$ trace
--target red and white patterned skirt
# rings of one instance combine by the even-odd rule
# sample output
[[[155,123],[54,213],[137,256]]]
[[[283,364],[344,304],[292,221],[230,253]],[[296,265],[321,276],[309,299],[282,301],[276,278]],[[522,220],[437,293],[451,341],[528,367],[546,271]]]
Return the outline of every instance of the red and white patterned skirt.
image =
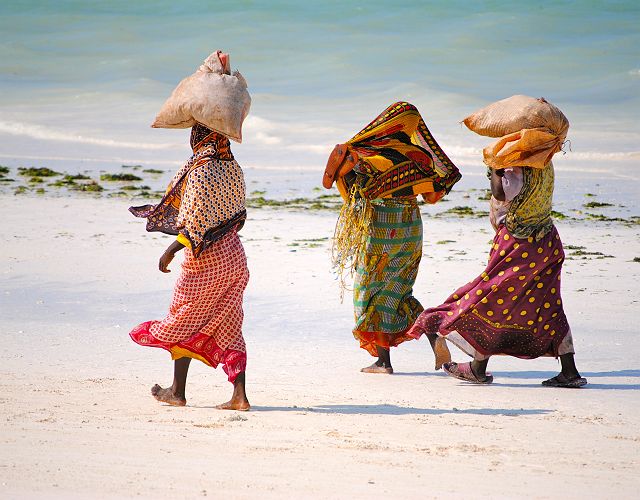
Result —
[[[188,357],[197,359],[215,368],[220,363],[232,384],[238,374],[246,370],[246,348],[242,333],[243,314],[242,299],[249,277],[245,252],[236,231],[231,232],[208,248],[196,259],[190,249],[185,248],[185,257],[180,275],[176,283],[168,315],[162,321],[147,321],[134,328],[130,333],[132,340],[142,346],[161,347],[170,352],[173,359]]]

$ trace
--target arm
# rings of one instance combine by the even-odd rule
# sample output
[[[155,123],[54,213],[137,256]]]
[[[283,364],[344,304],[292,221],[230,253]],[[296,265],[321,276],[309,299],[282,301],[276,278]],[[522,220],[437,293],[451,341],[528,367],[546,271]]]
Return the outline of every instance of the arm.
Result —
[[[495,199],[499,201],[505,201],[505,195],[502,183],[502,178],[504,175],[504,171],[502,170],[491,169],[490,183],[491,189],[492,194]]]
[[[176,240],[165,250],[159,261],[159,270],[164,273],[168,273],[171,272],[168,267],[177,252],[185,248],[185,245]]]

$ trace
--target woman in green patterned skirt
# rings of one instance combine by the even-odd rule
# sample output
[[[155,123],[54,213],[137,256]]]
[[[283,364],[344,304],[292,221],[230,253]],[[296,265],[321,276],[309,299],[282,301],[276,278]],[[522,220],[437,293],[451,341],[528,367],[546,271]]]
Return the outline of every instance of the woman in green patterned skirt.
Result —
[[[355,272],[354,295],[355,326],[353,332],[361,347],[378,359],[371,365],[360,370],[367,373],[393,373],[390,357],[390,348],[410,339],[407,332],[424,308],[413,296],[413,288],[422,254],[422,223],[416,197],[421,194],[428,203],[434,203],[441,199],[461,177],[459,171],[434,140],[416,108],[407,102],[397,102],[390,106],[350,141],[336,146],[328,161],[323,184],[328,189],[335,182],[345,202],[338,221],[334,241],[334,264],[341,273],[348,269]],[[446,344],[434,336],[430,340],[436,356],[436,369],[451,359]]]

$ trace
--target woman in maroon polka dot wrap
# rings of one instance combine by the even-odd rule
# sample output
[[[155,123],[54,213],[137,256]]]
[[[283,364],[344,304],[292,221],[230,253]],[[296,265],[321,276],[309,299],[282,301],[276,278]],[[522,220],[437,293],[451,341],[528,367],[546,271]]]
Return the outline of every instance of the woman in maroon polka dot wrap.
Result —
[[[490,252],[488,265],[482,274],[457,290],[440,306],[425,310],[416,321],[409,333],[416,338],[424,334],[437,334],[452,342],[474,359],[470,362],[445,364],[444,369],[451,376],[474,383],[491,383],[494,377],[485,371],[490,357],[499,354],[528,359],[544,356],[559,356],[562,369],[558,375],[544,382],[543,385],[557,387],[580,387],[588,382],[580,375],[575,365],[573,345],[570,329],[563,308],[560,290],[560,277],[564,254],[560,237],[551,219],[551,203],[554,179],[553,165],[549,163],[543,168],[519,167],[503,169],[489,169],[492,195],[490,219],[496,231]]]

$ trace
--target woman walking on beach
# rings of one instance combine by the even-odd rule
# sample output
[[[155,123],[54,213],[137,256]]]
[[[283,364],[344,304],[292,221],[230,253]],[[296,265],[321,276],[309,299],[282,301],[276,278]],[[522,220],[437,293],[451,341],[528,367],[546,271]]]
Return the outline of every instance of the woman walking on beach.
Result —
[[[496,232],[489,255],[489,263],[482,274],[457,290],[442,305],[423,311],[409,332],[412,337],[437,334],[451,341],[474,359],[470,363],[446,363],[443,368],[450,375],[459,379],[480,384],[492,383],[494,377],[485,371],[490,357],[499,354],[528,359],[544,356],[560,356],[561,372],[556,376],[543,382],[544,386],[575,388],[585,385],[588,381],[581,377],[575,365],[572,336],[563,308],[560,290],[560,277],[564,254],[560,237],[551,217],[554,173],[551,157],[560,149],[568,128],[568,122],[557,108],[549,110],[561,119],[558,127],[526,124],[519,131],[504,135],[494,146],[484,149],[491,187],[490,220]],[[540,100],[526,105],[548,107],[546,101]],[[468,118],[465,122],[473,131],[477,121]],[[496,109],[484,113],[485,120]],[[507,108],[519,100],[507,101]]]
[[[328,161],[323,183],[327,190],[335,182],[345,202],[336,227],[333,260],[341,275],[347,268],[355,272],[353,296],[355,323],[353,334],[362,348],[378,359],[372,365],[362,368],[361,372],[392,374],[390,348],[412,338],[406,333],[423,308],[412,292],[422,254],[422,222],[416,197],[421,194],[428,203],[435,203],[444,196],[461,177],[458,170],[432,137],[417,109],[407,102],[397,102],[390,106],[352,139],[335,147]],[[432,334],[430,340],[436,356],[436,370],[451,358],[445,343]]]
[[[170,352],[174,363],[174,379],[171,387],[163,388],[156,384],[151,389],[152,395],[159,401],[178,406],[186,405],[185,388],[190,359],[197,359],[214,368],[221,363],[233,387],[233,394],[230,401],[216,407],[220,409],[248,410],[250,406],[245,390],[246,348],[242,333],[243,314],[242,299],[249,277],[245,253],[237,233],[242,227],[246,218],[245,201],[245,184],[242,170],[231,153],[229,139],[224,135],[198,123],[192,126],[190,140],[193,156],[175,175],[159,204],[130,208],[134,216],[147,218],[147,231],[158,231],[178,236],[165,251],[159,261],[159,270],[165,273],[177,252],[184,251],[185,257],[180,275],[176,283],[168,315],[162,321],[148,321],[131,330],[130,337],[139,345],[163,348]],[[217,52],[205,61],[205,65],[212,73],[229,74],[228,55]]]

